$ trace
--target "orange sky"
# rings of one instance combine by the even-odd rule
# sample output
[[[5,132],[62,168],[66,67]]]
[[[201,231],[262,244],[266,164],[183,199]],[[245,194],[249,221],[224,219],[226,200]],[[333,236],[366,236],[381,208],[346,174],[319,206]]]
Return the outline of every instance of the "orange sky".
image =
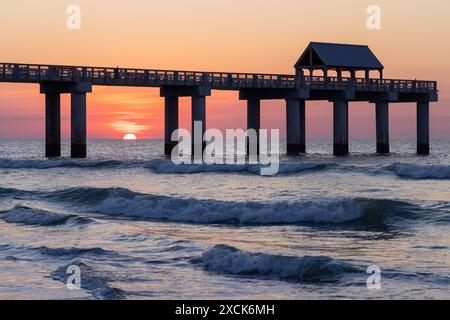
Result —
[[[148,68],[217,71],[295,73],[292,66],[309,41],[324,41],[368,44],[385,65],[385,77],[439,80],[440,102],[432,105],[431,122],[432,138],[450,138],[449,81],[447,75],[449,68],[450,45],[447,34],[450,29],[450,2],[441,0],[339,0],[335,1],[271,0],[135,0],[131,1],[89,0],[3,0],[0,15],[1,61],[14,62]],[[136,133],[139,138],[161,138],[163,134],[163,101],[157,89],[114,87],[94,87],[94,91],[88,97],[88,138],[120,138],[127,132]],[[44,138],[44,99],[36,85],[2,84],[0,86],[0,138]],[[207,98],[207,126],[221,128],[246,127],[245,103],[238,100],[238,93],[214,91],[212,96]],[[330,138],[332,130],[331,105],[326,102],[308,103],[307,114],[307,138]],[[350,133],[352,138],[375,138],[374,107],[365,103],[353,103],[350,108]],[[398,104],[391,107],[391,133],[393,138],[415,138],[415,110],[413,104]],[[285,112],[283,101],[264,101],[263,106],[262,127],[280,127],[284,133]],[[382,12],[382,30],[372,32],[366,28],[367,7],[373,4],[380,5]],[[82,13],[81,30],[66,29],[67,5],[78,4]],[[63,137],[69,138],[69,95],[63,97]],[[190,114],[189,99],[181,99],[181,127],[189,128]]]

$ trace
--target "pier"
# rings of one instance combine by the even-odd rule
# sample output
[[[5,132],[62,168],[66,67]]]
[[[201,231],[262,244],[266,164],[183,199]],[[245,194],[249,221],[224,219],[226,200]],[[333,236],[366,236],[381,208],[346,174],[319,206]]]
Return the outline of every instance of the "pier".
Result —
[[[383,74],[384,67],[368,46],[311,42],[294,65],[295,74],[273,74],[183,71],[75,66],[47,65],[12,63],[0,63],[0,82],[40,84],[40,93],[45,95],[46,157],[59,157],[61,153],[61,122],[60,99],[61,94],[71,94],[71,157],[76,158],[86,158],[87,129],[86,116],[87,109],[86,94],[91,93],[93,86],[113,86],[158,87],[165,102],[165,154],[170,155],[177,142],[171,141],[172,132],[178,129],[179,97],[192,97],[192,121],[203,121],[203,133],[206,129],[206,97],[211,95],[212,90],[230,90],[239,91],[239,99],[247,101],[247,123],[248,129],[260,130],[260,106],[262,100],[279,99],[286,101],[287,154],[296,155],[306,152],[306,129],[305,110],[308,101],[324,100],[333,104],[333,151],[335,156],[343,156],[349,153],[349,123],[348,107],[350,102],[366,101],[374,105],[376,112],[376,149],[379,154],[390,153],[389,136],[389,109],[391,104],[402,103],[417,103],[417,154],[426,155],[430,153],[429,103],[438,101],[437,81],[431,81],[384,79]],[[194,146],[192,148],[204,148],[205,146]]]

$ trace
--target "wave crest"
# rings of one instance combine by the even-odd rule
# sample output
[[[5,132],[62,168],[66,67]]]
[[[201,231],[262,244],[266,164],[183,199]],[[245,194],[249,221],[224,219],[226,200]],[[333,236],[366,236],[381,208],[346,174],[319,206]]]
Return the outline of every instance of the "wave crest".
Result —
[[[99,247],[89,248],[80,248],[76,247],[66,248],[51,248],[44,246],[34,249],[44,255],[58,257],[69,257],[74,258],[72,257],[85,256],[87,255],[92,256],[107,256],[116,255],[114,252],[103,249]]]
[[[77,207],[81,206],[84,212],[91,212],[116,217],[140,218],[145,220],[187,223],[212,224],[277,225],[311,223],[345,223],[358,221],[375,226],[383,223],[385,218],[396,215],[406,218],[413,218],[428,208],[409,203],[395,200],[342,197],[334,198],[317,198],[294,201],[265,202],[208,200],[138,193],[122,188],[95,188],[83,187],[66,189],[46,193],[38,192],[40,198]],[[55,214],[18,206],[3,217],[11,222],[48,225],[64,223],[68,219],[82,219],[76,223],[85,222],[83,217]]]
[[[215,247],[205,252],[199,260],[205,270],[234,275],[253,276],[281,279],[298,282],[311,282],[334,281],[346,273],[357,272],[357,268],[325,256],[308,256],[298,257],[246,252],[226,245],[216,245]]]
[[[388,170],[393,171],[397,175],[401,177],[406,178],[418,180],[425,179],[434,179],[438,180],[440,179],[444,180],[446,179],[450,179],[450,165],[421,165],[401,163],[396,163],[388,167]]]
[[[0,198],[15,197],[17,197],[29,195],[33,194],[33,192],[29,191],[20,190],[12,188],[8,188],[0,187]]]
[[[122,216],[140,218],[151,220],[190,223],[245,224],[290,224],[311,222],[316,223],[343,223],[361,219],[369,221],[377,221],[385,215],[396,211],[401,207],[407,204],[397,201],[343,198],[331,199],[316,199],[293,202],[262,203],[254,202],[234,202],[211,200],[188,199],[135,193],[120,189],[112,191],[106,199],[92,209],[94,212],[114,216]]]
[[[35,159],[27,160],[0,159],[0,169],[49,169],[62,167],[77,168],[100,168],[115,167],[124,164],[120,161],[112,160],[72,160],[67,159],[55,160],[33,160]]]
[[[177,165],[167,160],[159,160],[152,160],[146,167],[159,174],[187,174],[210,173],[241,173],[260,174],[261,169],[261,165],[244,164],[240,165],[226,164],[219,165],[219,164],[214,165],[198,164],[187,164]],[[301,173],[301,172],[310,171],[322,170],[332,166],[334,164],[326,163],[319,163],[306,162],[302,163],[280,163],[279,171],[278,174]]]
[[[8,223],[12,223],[28,225],[49,226],[54,226],[58,225],[65,224],[70,221],[77,224],[81,224],[90,222],[89,219],[79,217],[72,215],[61,214],[19,205],[10,210],[0,213],[0,219]]]

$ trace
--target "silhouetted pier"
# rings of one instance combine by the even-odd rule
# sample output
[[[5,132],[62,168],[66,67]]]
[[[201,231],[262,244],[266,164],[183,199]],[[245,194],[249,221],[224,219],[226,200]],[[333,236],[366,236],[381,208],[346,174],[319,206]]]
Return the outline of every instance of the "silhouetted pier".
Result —
[[[203,121],[203,130],[206,130],[206,97],[211,95],[211,90],[238,90],[240,99],[247,101],[247,119],[248,129],[260,130],[260,101],[267,99],[282,99],[286,101],[287,134],[288,154],[292,155],[306,152],[305,143],[305,105],[308,100],[325,100],[333,103],[334,155],[345,155],[349,153],[348,140],[348,103],[355,101],[367,101],[375,104],[376,111],[377,153],[390,153],[389,142],[389,104],[394,103],[417,102],[417,154],[429,154],[429,104],[438,100],[437,82],[433,81],[383,79],[383,66],[367,46],[323,43],[311,43],[295,65],[296,75],[274,74],[207,72],[140,69],[6,63],[0,63],[0,82],[25,83],[39,83],[41,93],[45,95],[46,125],[46,157],[57,157],[61,156],[61,145],[60,94],[71,94],[71,156],[75,158],[86,158],[86,93],[92,92],[92,86],[113,86],[160,87],[160,96],[165,98],[165,153],[169,155],[176,143],[171,141],[172,132],[178,128],[178,109],[179,97],[192,97],[192,121]],[[363,72],[362,78],[357,76],[357,72]],[[377,77],[371,76],[372,72],[377,72]]]

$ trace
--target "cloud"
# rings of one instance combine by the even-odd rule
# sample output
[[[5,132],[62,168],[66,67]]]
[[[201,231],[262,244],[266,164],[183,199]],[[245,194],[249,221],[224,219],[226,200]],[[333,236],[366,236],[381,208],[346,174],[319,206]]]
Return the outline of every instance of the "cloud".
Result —
[[[124,120],[115,120],[117,121],[110,122],[109,125],[112,128],[116,131],[124,133],[137,133],[148,130],[152,127],[148,125],[139,124],[135,122]]]

